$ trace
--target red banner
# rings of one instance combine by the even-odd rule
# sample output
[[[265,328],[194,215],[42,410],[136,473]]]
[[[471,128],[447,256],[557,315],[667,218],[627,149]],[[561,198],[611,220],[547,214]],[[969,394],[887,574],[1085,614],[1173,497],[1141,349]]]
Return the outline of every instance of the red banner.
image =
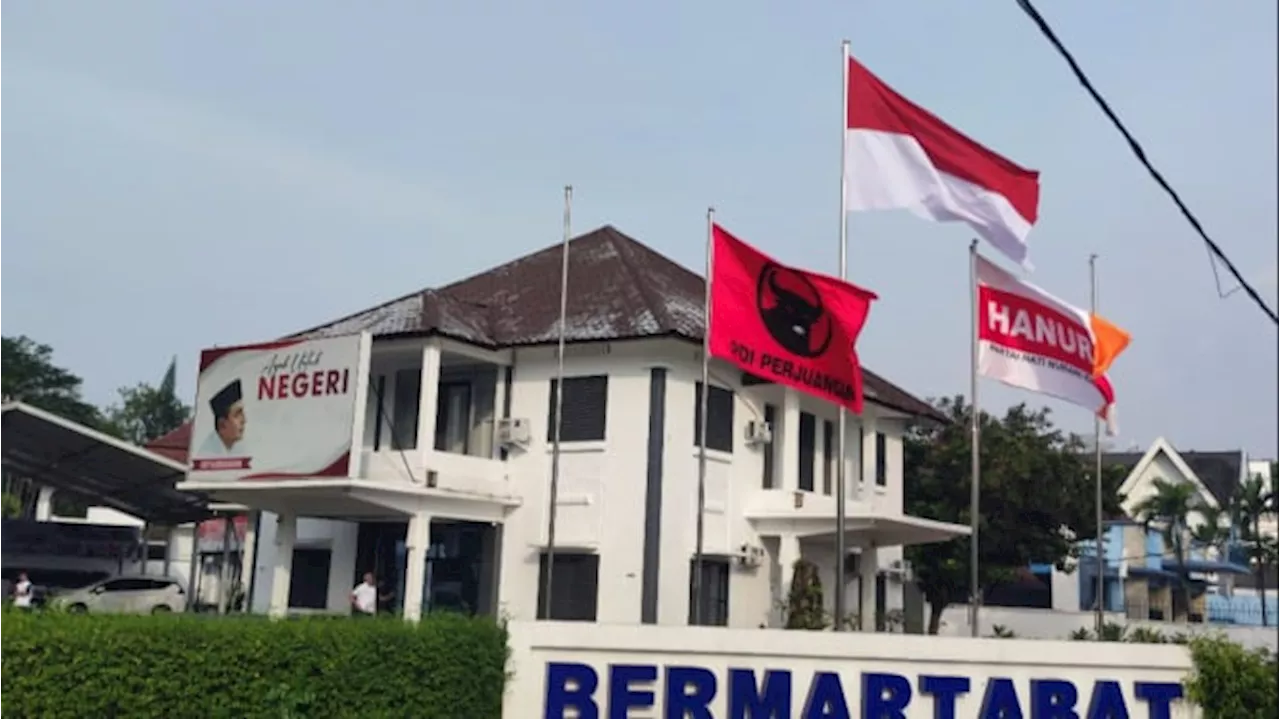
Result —
[[[751,374],[841,405],[859,414],[862,409],[862,376],[854,346],[876,295],[846,282],[782,265],[717,226],[713,226],[713,265],[711,275],[710,354],[732,363]]]

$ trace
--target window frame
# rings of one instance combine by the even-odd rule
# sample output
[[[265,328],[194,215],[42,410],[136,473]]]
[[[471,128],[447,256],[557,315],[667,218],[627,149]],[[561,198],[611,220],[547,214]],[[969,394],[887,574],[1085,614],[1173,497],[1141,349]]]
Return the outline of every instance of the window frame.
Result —
[[[609,378],[607,374],[564,376],[560,440],[561,443],[605,441],[607,437]],[[552,378],[549,383],[547,426],[547,443],[554,442],[556,390],[558,379]],[[579,392],[594,388],[599,384],[599,406],[574,407],[582,402],[593,400],[592,396],[574,397],[575,387]],[[578,411],[570,412],[571,407]]]
[[[875,485],[878,487],[887,487],[887,437],[883,432],[877,431],[875,438]]]
[[[702,556],[702,609],[699,623],[695,624],[694,617],[694,572],[698,571],[698,561],[696,557],[690,559],[689,590],[689,610],[688,625],[693,626],[728,626],[729,616],[729,594],[731,586],[731,562],[727,557],[711,556]]]
[[[733,390],[712,384],[707,399],[708,416],[707,421],[707,450],[730,454],[734,452],[735,438],[735,414],[736,396]],[[695,383],[694,404],[694,430],[693,437],[695,449],[701,445],[702,423],[702,400],[703,384],[699,381]]]
[[[816,487],[815,480],[817,444],[817,418],[814,414],[801,411],[798,415],[798,439],[799,449],[797,486],[800,491],[814,492]]]
[[[597,622],[599,610],[599,554],[592,552],[555,552],[554,575],[555,580],[552,598],[552,606],[546,608],[544,595],[547,573],[547,551],[539,553],[538,584],[536,592],[536,618],[542,620],[563,621]],[[585,570],[581,577],[565,577],[568,573]],[[594,591],[586,590],[588,583]]]

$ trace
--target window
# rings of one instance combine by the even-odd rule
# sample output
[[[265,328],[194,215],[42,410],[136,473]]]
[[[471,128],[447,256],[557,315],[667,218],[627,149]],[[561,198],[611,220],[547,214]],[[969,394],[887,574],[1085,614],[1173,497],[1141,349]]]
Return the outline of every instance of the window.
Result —
[[[375,396],[376,406],[374,421],[374,428],[373,447],[375,451],[380,450],[382,442],[385,420],[387,414],[386,399],[386,375],[377,375]]]
[[[832,494],[836,471],[835,423],[824,419],[823,428],[823,493],[828,496]]]
[[[812,414],[801,412],[799,416],[799,489],[803,491],[814,491],[815,481],[816,425],[816,418]]]
[[[763,448],[763,467],[762,488],[767,489],[774,488],[775,450],[775,443],[771,442]],[[776,406],[767,403],[764,408],[764,422],[772,429],[776,429]]]
[[[150,580],[142,579],[117,579],[108,582],[102,585],[102,591],[107,592],[141,591],[153,588]]]
[[[733,452],[734,436],[734,392],[713,385],[707,398],[708,412],[706,445],[708,449],[729,453]],[[701,438],[702,382],[696,382],[694,416],[694,446],[700,446]]]
[[[167,550],[168,548],[166,544],[147,544],[147,560],[152,561],[164,561],[167,556]]]
[[[607,375],[565,378],[562,400],[561,442],[601,441],[605,439],[607,396]],[[552,380],[550,385],[547,441],[554,441],[555,403],[557,382]]]
[[[57,517],[86,519],[88,515],[89,503],[86,499],[71,492],[63,491],[54,491],[51,500],[51,514]]]
[[[471,423],[472,389],[470,382],[444,382],[439,385],[435,434],[435,449],[453,453],[464,454],[468,453]]]
[[[419,406],[421,398],[421,370],[415,368],[398,370],[395,375],[392,423],[392,450],[407,450],[416,449],[419,412]]]
[[[875,629],[878,633],[886,631],[886,615],[887,593],[886,577],[882,574],[878,572],[875,582],[875,600],[874,615]]]
[[[887,486],[887,481],[886,437],[883,433],[877,432],[875,438],[875,482],[877,486]]]
[[[597,614],[599,556],[594,554],[556,552],[553,564],[554,569],[552,599],[549,618],[553,620],[594,622]],[[538,619],[548,619],[544,594],[547,569],[547,556],[544,552],[540,557],[538,596]]]
[[[722,558],[712,558],[703,556],[701,565],[701,610],[698,625],[707,626],[728,626],[728,605],[730,565],[729,560]],[[693,572],[697,571],[697,559],[692,559],[690,565],[691,569],[690,580],[690,603],[689,624],[695,624],[694,611]]]

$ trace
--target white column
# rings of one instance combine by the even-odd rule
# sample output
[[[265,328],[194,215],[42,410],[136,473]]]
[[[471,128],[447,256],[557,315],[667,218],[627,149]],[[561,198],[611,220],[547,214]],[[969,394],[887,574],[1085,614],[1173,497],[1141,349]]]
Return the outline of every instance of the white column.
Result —
[[[786,619],[786,608],[789,604],[790,593],[796,562],[801,559],[801,551],[799,539],[793,534],[784,534],[779,536],[779,548],[777,560],[780,570],[780,594],[779,598],[780,606],[784,607],[781,614],[783,623]]]
[[[865,498],[867,492],[875,485],[877,457],[876,439],[877,429],[875,412],[869,407],[864,406],[864,412],[861,418],[860,427],[862,433],[861,446],[861,457],[862,467],[860,475],[861,483],[860,490]]]
[[[287,615],[293,553],[297,532],[297,517],[290,512],[277,515],[275,542],[275,552],[268,614],[272,617],[280,618]]]
[[[38,491],[35,512],[35,520],[45,522],[50,521],[52,514],[52,501],[54,490],[48,487],[41,487]]]
[[[416,622],[421,618],[426,576],[426,561],[430,538],[431,515],[424,511],[419,511],[410,518],[406,538],[406,561],[403,615],[406,620]]]
[[[781,411],[781,435],[774,469],[778,481],[776,488],[792,491],[798,490],[800,445],[799,438],[799,396],[795,391],[784,387]]]
[[[861,630],[865,632],[874,632],[876,627],[875,617],[876,603],[876,580],[879,568],[878,550],[873,546],[863,546],[861,553],[860,563],[860,582],[861,586],[859,608]]]
[[[427,339],[423,352],[420,382],[420,394],[418,419],[417,450],[422,458],[423,467],[430,467],[429,458],[434,449],[441,362],[441,344],[438,338]]]
[[[256,553],[257,547],[256,534],[260,520],[261,512],[256,510],[249,513],[246,519],[246,528],[241,547],[241,562],[240,581],[243,586],[245,594],[243,612],[252,613],[252,597],[249,590],[256,584],[253,580],[256,569]]]

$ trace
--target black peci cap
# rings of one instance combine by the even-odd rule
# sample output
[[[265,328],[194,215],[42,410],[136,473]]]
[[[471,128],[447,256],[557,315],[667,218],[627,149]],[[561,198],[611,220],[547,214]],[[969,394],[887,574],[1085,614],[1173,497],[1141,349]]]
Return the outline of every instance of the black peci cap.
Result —
[[[216,419],[224,418],[228,413],[233,405],[242,399],[242,388],[241,381],[237,379],[227,385],[211,398],[210,402],[210,406]]]

